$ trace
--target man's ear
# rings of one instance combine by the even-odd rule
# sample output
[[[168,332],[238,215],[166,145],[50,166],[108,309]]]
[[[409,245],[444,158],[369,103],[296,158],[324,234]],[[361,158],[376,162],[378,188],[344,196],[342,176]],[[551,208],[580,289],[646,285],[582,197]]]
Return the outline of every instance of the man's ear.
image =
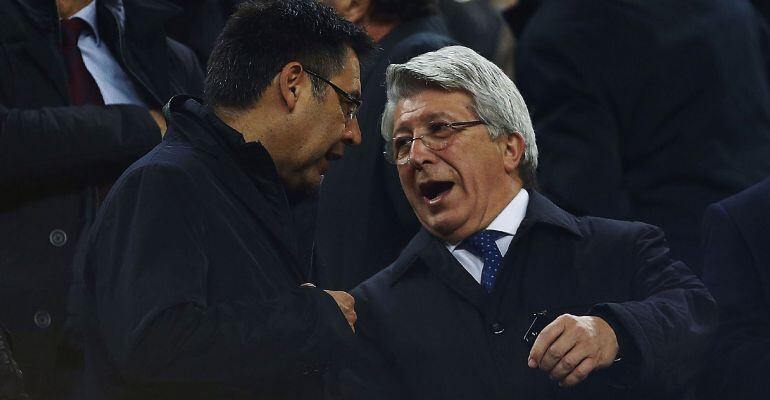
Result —
[[[296,106],[299,96],[310,87],[310,82],[306,73],[304,73],[302,65],[298,62],[294,61],[287,64],[283,67],[277,77],[279,93],[280,97],[290,112],[292,112]]]
[[[362,24],[364,21],[368,13],[371,4],[371,0],[350,0],[339,12],[342,17],[351,22],[355,24]]]
[[[515,132],[514,133],[505,135],[503,152],[504,166],[506,172],[510,175],[516,171],[523,158],[525,145],[523,136],[519,133]]]

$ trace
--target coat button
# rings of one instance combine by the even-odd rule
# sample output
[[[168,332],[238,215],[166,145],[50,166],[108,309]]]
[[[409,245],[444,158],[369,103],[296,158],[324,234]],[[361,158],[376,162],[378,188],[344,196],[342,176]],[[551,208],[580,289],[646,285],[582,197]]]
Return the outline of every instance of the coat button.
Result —
[[[61,247],[65,245],[67,241],[67,236],[66,232],[60,229],[55,229],[50,232],[49,236],[49,240],[52,245],[57,247]]]
[[[36,312],[34,316],[34,321],[36,326],[42,329],[46,329],[51,325],[52,319],[50,314],[46,311],[41,309]]]
[[[496,322],[491,325],[491,331],[492,333],[497,335],[502,334],[505,330],[503,326],[498,322]]]

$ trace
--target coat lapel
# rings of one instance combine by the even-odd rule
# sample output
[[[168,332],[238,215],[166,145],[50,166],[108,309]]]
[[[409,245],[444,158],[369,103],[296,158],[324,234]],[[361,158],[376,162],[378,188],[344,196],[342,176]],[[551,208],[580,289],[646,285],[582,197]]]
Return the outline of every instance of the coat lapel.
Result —
[[[438,239],[432,238],[422,250],[419,254],[418,259],[426,265],[442,282],[475,307],[481,312],[483,312],[485,296],[481,287],[471,276]]]

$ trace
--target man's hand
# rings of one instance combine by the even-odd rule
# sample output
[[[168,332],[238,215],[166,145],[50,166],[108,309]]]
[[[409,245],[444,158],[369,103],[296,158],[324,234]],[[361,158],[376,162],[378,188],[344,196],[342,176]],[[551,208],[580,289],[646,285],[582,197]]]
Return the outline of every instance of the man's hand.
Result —
[[[564,314],[545,327],[538,336],[530,352],[528,363],[529,368],[538,368],[548,373],[553,380],[558,380],[560,386],[571,387],[586,379],[592,371],[610,366],[615,359],[619,349],[617,338],[611,327],[602,318],[591,316],[575,316],[568,314]]]
[[[334,299],[350,326],[353,332],[355,333],[355,324],[357,317],[354,307],[355,307],[355,300],[349,293],[342,291],[323,290]],[[301,287],[315,287],[315,285],[311,283],[302,283]]]
[[[324,291],[333,297],[341,311],[342,311],[353,332],[355,332],[355,324],[357,317],[354,307],[355,305],[355,299],[351,295],[346,292],[342,291],[334,291],[326,290]]]
[[[148,111],[158,126],[162,137],[165,135],[167,128],[166,122],[164,117],[160,111],[153,109],[149,109]]]

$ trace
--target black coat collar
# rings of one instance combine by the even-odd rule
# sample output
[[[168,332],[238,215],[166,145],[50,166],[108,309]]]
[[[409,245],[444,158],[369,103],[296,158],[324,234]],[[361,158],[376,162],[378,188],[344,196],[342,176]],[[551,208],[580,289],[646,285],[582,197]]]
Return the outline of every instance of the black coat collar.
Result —
[[[278,174],[273,161],[266,149],[258,142],[246,143],[242,135],[221,121],[208,106],[203,105],[201,101],[191,96],[180,95],[172,98],[164,108],[164,115],[168,122],[169,128],[166,140],[177,140],[180,136],[198,150],[213,156],[217,161],[208,164],[218,178],[255,218],[268,227],[276,246],[292,268],[294,275],[302,282],[307,282],[308,278],[301,268],[298,258],[298,250],[292,214],[283,184]]]
[[[393,265],[391,280],[391,284],[395,284],[406,272],[416,265],[432,265],[440,259],[446,261],[453,261],[453,257],[449,255],[450,260],[444,257],[440,257],[435,253],[440,251],[449,254],[442,241],[429,233],[426,229],[422,228],[407,246]],[[582,237],[583,235],[578,225],[577,218],[557,206],[545,197],[534,190],[529,190],[529,201],[520,232],[526,232],[525,227],[531,227],[539,224],[543,224],[555,227],[577,237]],[[476,302],[476,298],[469,301]]]

